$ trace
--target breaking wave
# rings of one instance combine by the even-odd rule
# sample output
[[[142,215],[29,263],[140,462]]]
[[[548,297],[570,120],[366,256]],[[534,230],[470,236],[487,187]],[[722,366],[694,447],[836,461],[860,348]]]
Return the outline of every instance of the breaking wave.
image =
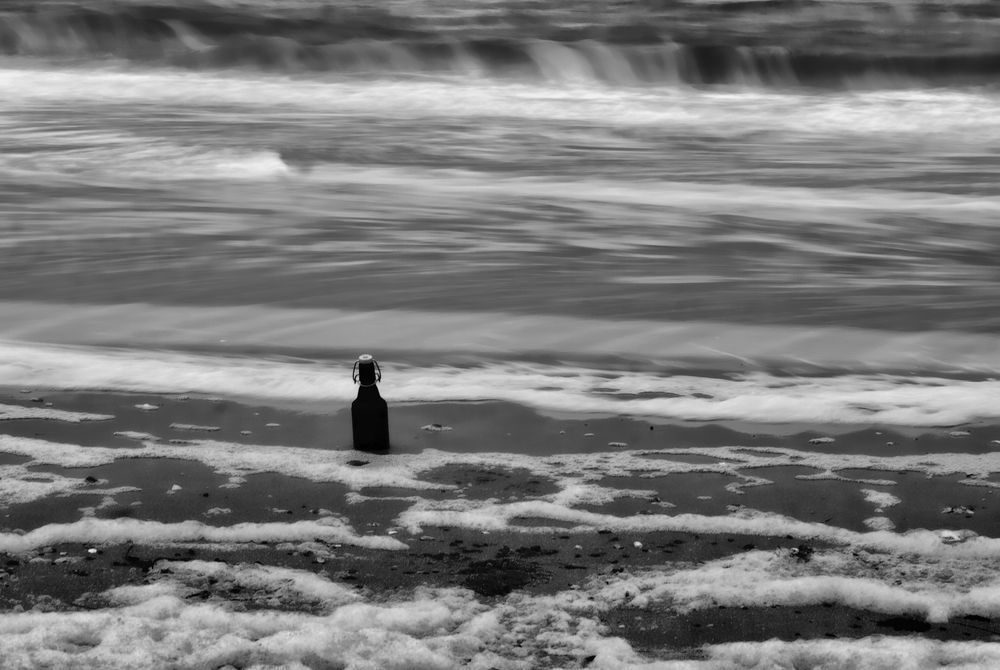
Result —
[[[610,85],[713,85],[854,87],[990,83],[1000,72],[1000,53],[989,39],[975,39],[959,48],[948,44],[941,27],[878,25],[858,28],[870,32],[902,30],[901,39],[846,43],[820,39],[822,23],[802,24],[803,34],[817,34],[816,41],[778,33],[773,38],[764,18],[743,16],[739,25],[711,14],[718,31],[692,29],[705,9],[690,10],[675,24],[653,16],[648,25],[587,24],[570,28],[549,17],[536,22],[507,22],[499,27],[484,23],[456,26],[439,18],[402,16],[385,10],[316,8],[308,12],[198,3],[178,6],[128,3],[123,5],[34,7],[0,14],[0,54],[31,57],[115,60],[172,65],[196,69],[243,68],[283,72],[404,75],[462,75]],[[930,34],[930,44],[918,43],[921,30]],[[768,19],[781,27],[780,19]]]
[[[108,179],[114,179],[123,174],[136,178],[158,181],[217,179],[231,181],[265,179],[290,175],[292,171],[277,152],[184,145],[160,140],[152,141],[125,133],[62,130],[54,133],[19,133],[18,141],[31,144],[31,151],[7,151],[0,159],[0,172],[61,178],[79,178],[86,176]]]

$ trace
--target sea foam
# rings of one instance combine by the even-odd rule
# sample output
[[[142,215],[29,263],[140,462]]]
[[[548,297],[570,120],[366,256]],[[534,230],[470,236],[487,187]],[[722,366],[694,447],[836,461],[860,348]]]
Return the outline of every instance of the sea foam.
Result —
[[[0,532],[0,552],[21,553],[42,546],[64,543],[106,544],[131,542],[151,545],[196,542],[231,544],[258,542],[310,542],[317,539],[333,543],[341,543],[376,549],[396,550],[406,548],[405,544],[390,537],[358,536],[349,526],[332,517],[288,523],[241,523],[230,526],[210,526],[197,521],[186,521],[173,524],[133,519],[100,519],[87,517],[68,524],[48,524],[21,534]]]
[[[0,421],[7,421],[31,419],[53,420],[66,422],[77,423],[88,421],[105,421],[113,419],[114,415],[61,410],[49,407],[37,407],[0,404]]]
[[[821,667],[837,670],[962,667],[971,670],[985,670],[1000,662],[1000,644],[975,642],[945,642],[914,638],[871,637],[854,640],[818,640],[743,642],[704,647],[700,660],[657,659],[644,656],[600,622],[599,616],[617,601],[607,592],[626,585],[627,577],[604,586],[602,580],[550,595],[530,595],[519,591],[492,602],[481,602],[467,589],[418,587],[377,603],[328,578],[301,571],[263,566],[229,566],[203,561],[182,562],[160,561],[147,585],[119,587],[98,595],[108,604],[88,611],[7,613],[0,615],[0,654],[15,667],[29,667],[43,658],[51,665],[86,668],[182,665],[186,667],[220,667],[231,664],[259,667],[300,667],[320,664],[351,668],[444,669],[455,668],[519,670],[551,666],[553,660],[600,669],[653,670],[732,670],[781,667]],[[240,598],[264,605],[255,611],[239,611],[229,599],[231,587],[239,587]],[[209,600],[197,603],[183,598],[198,589]]]
[[[773,332],[789,346],[779,353],[766,328],[745,327],[734,333],[713,325],[592,322],[581,319],[512,317],[496,330],[482,327],[483,315],[377,314],[356,318],[317,310],[315,314],[271,314],[277,333],[287,346],[323,339],[320,333],[354,347],[395,349],[431,341],[438,352],[454,344],[460,355],[480,351],[483,363],[464,366],[383,362],[386,376],[382,394],[391,402],[504,400],[548,411],[624,415],[690,421],[740,420],[773,423],[951,426],[1000,416],[1000,383],[994,378],[951,378],[932,371],[920,376],[867,370],[916,364],[956,372],[976,368],[983,377],[1000,368],[994,338],[927,333],[919,356],[891,348],[892,336],[880,342],[877,332],[847,332],[839,350],[819,351],[839,333],[792,328]],[[285,360],[88,347],[61,347],[0,342],[0,378],[13,385],[31,384],[48,388],[218,395],[286,401],[344,402],[354,398],[348,359],[325,364],[317,360]],[[562,348],[565,356],[594,354],[620,336],[620,349],[661,359],[672,355],[686,363],[733,367],[735,362],[804,368],[808,373],[793,376],[759,371],[700,376],[667,368],[633,371],[570,364],[562,365],[488,360],[489,354],[505,341],[513,343],[522,337],[533,343],[537,352]],[[94,339],[123,336],[106,328],[107,314],[67,313],[62,333],[21,324],[7,329],[23,336]],[[268,328],[249,328],[251,322],[261,323],[258,309],[235,307],[222,328],[206,309],[205,326],[221,334],[233,327],[242,330],[225,339],[232,347],[269,343]],[[154,328],[150,344],[194,342],[181,328],[170,334]],[[147,328],[156,319],[169,323],[171,310],[148,310]],[[187,326],[205,343],[195,309]],[[696,341],[699,333],[716,331],[710,349]],[[848,364],[856,370],[834,375],[815,372]],[[300,325],[278,329],[278,316]],[[385,322],[412,324],[413,328],[383,328]],[[565,341],[552,333],[583,333]],[[28,417],[32,409],[4,409]],[[973,357],[965,343],[980,349]],[[914,336],[899,336],[912,344]],[[846,351],[851,343],[861,350]]]
[[[593,486],[604,486],[621,477],[638,476],[648,479],[674,474],[697,473],[724,474],[733,480],[726,488],[737,495],[746,488],[772,483],[754,472],[762,468],[794,467],[798,470],[811,469],[815,473],[795,475],[800,481],[838,479],[871,485],[894,486],[893,475],[904,470],[932,476],[963,475],[960,483],[981,487],[999,487],[989,476],[1000,470],[1000,452],[976,453],[947,452],[898,455],[831,453],[767,447],[721,446],[705,447],[607,451],[518,456],[517,467],[532,476],[552,480],[559,490],[547,499],[561,506],[572,506],[606,498],[606,492],[597,492]],[[238,482],[250,475],[270,472],[317,482],[338,482],[353,491],[384,487],[410,489],[414,492],[455,489],[454,485],[424,479],[427,473],[447,466],[491,470],[511,467],[509,452],[449,452],[426,448],[419,453],[401,453],[373,456],[363,469],[352,465],[358,454],[347,448],[320,449],[281,445],[265,445],[194,439],[178,443],[140,437],[141,443],[127,449],[78,445],[34,438],[0,435],[0,451],[30,458],[29,465],[52,465],[70,468],[96,467],[123,458],[156,458],[188,460],[204,464],[216,472]],[[887,473],[882,479],[843,478],[836,475],[840,470],[865,470]],[[897,497],[879,491],[880,504],[887,505]],[[511,517],[510,513],[496,515],[495,523]],[[632,497],[649,494],[644,490]],[[621,488],[612,488],[622,496]]]
[[[832,603],[864,611],[921,617],[931,622],[943,623],[954,617],[972,615],[990,618],[1000,615],[1000,585],[996,577],[997,559],[942,556],[932,561],[920,562],[911,557],[855,550],[849,551],[824,550],[812,555],[808,561],[797,560],[786,551],[751,551],[693,566],[679,565],[627,574],[597,586],[595,597],[608,606],[625,605],[641,608],[664,605],[679,613],[719,607],[805,606]]]
[[[550,120],[630,127],[647,126],[691,132],[707,132],[727,137],[755,132],[790,131],[803,136],[918,137],[925,141],[941,138],[975,147],[1000,142],[995,96],[984,90],[909,90],[855,91],[818,96],[797,91],[681,88],[615,89],[590,85],[594,78],[574,76],[571,67],[564,69],[571,81],[558,87],[472,78],[341,79],[185,72],[169,69],[134,71],[105,68],[62,71],[33,68],[6,68],[0,71],[0,85],[7,93],[3,105],[14,108],[49,103],[119,102],[124,104],[233,105],[256,111],[267,101],[280,101],[290,119],[296,114],[388,114],[414,118],[460,117],[472,120],[505,116],[538,121]]]
[[[353,467],[354,451],[248,445],[202,440],[180,445],[149,442],[127,450],[87,447],[0,435],[0,451],[30,457],[29,466],[91,467],[114,462],[117,458],[172,458],[202,462],[237,485],[251,474],[270,472],[322,482],[338,482],[357,492],[388,487],[410,489],[415,495],[395,498],[411,502],[392,522],[417,536],[429,527],[449,526],[489,532],[545,533],[567,526],[588,534],[603,529],[636,532],[734,533],[772,537],[792,536],[839,545],[934,557],[957,556],[993,558],[1000,555],[1000,540],[950,529],[951,517],[942,518],[944,529],[918,529],[902,534],[882,530],[862,532],[774,513],[740,507],[723,516],[688,513],[621,516],[584,506],[605,505],[619,498],[650,499],[653,491],[613,487],[619,477],[641,475],[646,480],[679,473],[719,473],[734,479],[728,489],[737,496],[743,487],[768,485],[772,482],[754,473],[756,469],[792,466],[826,472],[843,469],[910,470],[934,475],[962,473],[981,485],[996,485],[985,479],[999,467],[1000,454],[919,454],[908,456],[829,454],[769,448],[728,447],[606,452],[518,457],[517,465],[529,476],[547,479],[556,487],[552,493],[530,495],[518,500],[474,499],[454,495],[441,499],[421,496],[421,492],[454,490],[456,486],[433,481],[425,475],[446,466],[487,470],[510,467],[509,453],[451,453],[427,449],[420,453],[374,457],[364,468]],[[331,521],[323,521],[322,527],[285,525],[241,526],[232,532],[191,522],[189,526],[130,525],[130,520],[92,520],[81,526],[46,526],[27,535],[5,538],[12,548],[52,543],[59,538],[85,538],[92,532],[96,542],[127,538],[152,542],[191,540],[248,542],[285,533],[289,540],[349,533]],[[11,471],[10,495],[26,495],[40,486],[29,471]],[[54,477],[46,485],[59,494],[80,489],[83,483]],[[706,456],[707,463],[683,462],[690,455]],[[362,502],[372,498],[362,495],[346,502]],[[361,542],[390,540],[366,537]]]

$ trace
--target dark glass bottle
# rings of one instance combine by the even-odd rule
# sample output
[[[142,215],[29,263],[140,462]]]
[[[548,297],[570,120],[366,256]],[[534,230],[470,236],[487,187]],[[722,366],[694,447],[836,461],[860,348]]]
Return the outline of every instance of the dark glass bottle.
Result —
[[[381,396],[376,385],[381,379],[381,372],[377,363],[371,355],[365,354],[360,356],[355,364],[354,381],[359,383],[358,395],[352,404],[352,420],[354,449],[369,452],[384,453],[389,451],[388,411],[386,402]]]

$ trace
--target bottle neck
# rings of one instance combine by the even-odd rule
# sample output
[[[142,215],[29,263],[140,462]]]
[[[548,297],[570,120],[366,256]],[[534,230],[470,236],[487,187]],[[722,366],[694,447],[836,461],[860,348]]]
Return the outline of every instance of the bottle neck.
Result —
[[[374,361],[368,360],[370,361],[363,361],[358,363],[358,382],[363,387],[372,386],[377,382],[376,371],[376,367]]]
[[[358,390],[357,399],[370,399],[381,398],[378,388],[373,382],[370,386],[360,386]]]

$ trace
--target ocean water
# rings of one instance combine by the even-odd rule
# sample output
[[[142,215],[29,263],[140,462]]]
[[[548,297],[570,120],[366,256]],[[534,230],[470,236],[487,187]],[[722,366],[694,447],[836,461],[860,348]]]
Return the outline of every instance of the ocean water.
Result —
[[[1000,11],[992,2],[969,0],[619,0],[399,0],[368,4],[288,0],[24,0],[0,8],[0,387],[210,396],[283,407],[342,407],[354,396],[349,367],[366,350],[381,360],[390,405],[504,400],[545,416],[626,416],[662,424],[767,425],[774,434],[895,430],[972,439],[916,456],[851,448],[841,439],[771,453],[775,467],[807,462],[822,476],[853,467],[972,478],[990,489],[1000,400]],[[292,668],[340,648],[333,666],[382,667],[398,652],[374,653],[384,639],[411,651],[412,667],[530,667],[503,631],[540,625],[545,610],[588,622],[594,607],[658,603],[686,613],[716,602],[842,603],[941,621],[952,615],[1000,616],[992,575],[972,566],[1000,561],[995,532],[941,544],[953,517],[901,531],[877,520],[863,532],[796,517],[724,510],[695,519],[665,513],[647,527],[804,534],[840,548],[785,575],[766,551],[719,560],[730,563],[658,568],[553,596],[487,605],[465,591],[415,591],[393,605],[366,603],[298,574],[303,589],[326,598],[326,620],[273,612],[267,634],[285,632],[271,665]],[[561,631],[556,647],[602,667],[896,667],[902,653],[914,667],[994,667],[1000,651],[993,643],[879,638],[718,645],[696,652],[638,651],[595,622]],[[609,498],[539,455],[524,467],[560,482],[560,493],[510,502],[417,502],[395,522],[414,533],[435,523],[507,531],[519,515],[598,527],[638,528],[640,517],[588,518],[580,506]],[[213,635],[262,635],[260,625],[217,604],[190,611],[179,576],[111,597],[119,609],[51,616],[49,623],[94,635],[115,615],[136,629],[169,619],[170,635],[193,634],[197,617]],[[205,441],[184,456],[229,475],[249,467],[309,478],[311,459],[333,459],[323,478],[365,489],[335,466],[350,452],[299,452],[293,443],[242,452],[234,443]],[[141,528],[46,526],[31,542],[0,535],[5,552],[92,533],[151,539],[202,537],[190,527]],[[385,484],[419,489],[423,472],[442,463],[503,463],[509,454],[481,456],[471,444],[447,458],[436,452],[388,463]],[[67,468],[89,463],[76,442],[34,441],[6,430],[0,422],[2,450]],[[15,463],[0,484],[6,505],[73,490],[76,480],[39,481]],[[0,406],[0,419],[88,423],[94,416],[12,402]],[[34,658],[33,618],[11,615],[0,622],[10,652]],[[245,527],[231,537],[287,539],[310,533],[351,540],[354,529]],[[622,447],[586,447],[575,466],[634,471]],[[883,478],[858,477],[878,518],[895,505]],[[852,558],[859,547],[884,554],[897,572],[875,574]],[[734,460],[757,446],[724,444],[694,456]],[[241,578],[285,585],[291,577],[276,568]],[[158,436],[147,435],[146,458],[169,456]],[[907,578],[902,555],[925,572]],[[325,625],[325,646],[308,644]]]

